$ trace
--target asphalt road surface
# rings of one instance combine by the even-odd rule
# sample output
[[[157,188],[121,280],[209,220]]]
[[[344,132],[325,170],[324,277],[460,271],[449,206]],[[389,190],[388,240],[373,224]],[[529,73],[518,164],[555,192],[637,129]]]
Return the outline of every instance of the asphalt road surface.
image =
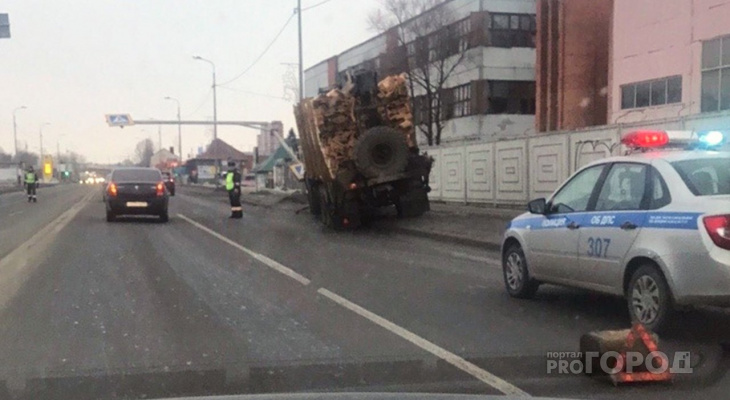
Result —
[[[181,187],[171,200],[170,223],[162,224],[153,219],[135,218],[107,224],[98,187],[68,185],[40,190],[38,204],[28,204],[20,193],[0,195],[0,398],[146,398],[216,394],[320,391],[469,393],[607,399],[727,398],[730,382],[723,343],[730,342],[730,314],[722,310],[691,311],[682,315],[682,324],[659,342],[661,351],[691,351],[693,373],[676,375],[673,384],[613,386],[608,381],[577,374],[548,373],[548,352],[577,352],[580,335],[595,329],[622,329],[628,326],[625,303],[619,299],[556,287],[542,287],[536,300],[516,301],[505,294],[498,255],[484,250],[396,234],[374,227],[347,233],[329,232],[305,213],[294,213],[301,205],[285,202],[274,208],[245,207],[243,221],[229,220],[224,196],[194,194]]]

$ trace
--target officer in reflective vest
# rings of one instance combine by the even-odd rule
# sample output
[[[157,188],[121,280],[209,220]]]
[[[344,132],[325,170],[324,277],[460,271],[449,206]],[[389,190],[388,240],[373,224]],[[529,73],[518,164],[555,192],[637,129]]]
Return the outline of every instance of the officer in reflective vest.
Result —
[[[37,202],[36,191],[37,185],[39,179],[32,166],[30,166],[27,171],[25,175],[25,183],[27,190],[28,202]]]
[[[231,206],[231,214],[230,218],[237,219],[242,219],[241,190],[241,175],[236,166],[235,162],[229,160],[228,165],[229,170],[226,175],[226,189],[229,195],[229,199]]]

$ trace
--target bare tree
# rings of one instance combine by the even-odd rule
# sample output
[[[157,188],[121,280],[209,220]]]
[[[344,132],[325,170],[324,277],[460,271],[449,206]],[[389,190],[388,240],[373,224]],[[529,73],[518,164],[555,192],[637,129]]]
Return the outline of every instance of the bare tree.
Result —
[[[0,149],[0,162],[4,163],[8,163],[12,161],[12,155],[10,154],[5,153],[3,149],[1,147]]]
[[[444,86],[460,65],[467,63],[468,32],[460,32],[455,16],[444,0],[380,0],[381,8],[370,14],[367,22],[372,30],[393,35],[397,37],[399,47],[407,58],[407,62],[401,64],[403,71],[408,74],[410,88],[413,98],[412,108],[417,116],[418,129],[425,137],[429,145],[439,145],[446,120],[450,118],[448,107],[450,94]]]
[[[13,162],[24,165],[25,166],[38,165],[39,159],[39,155],[25,151],[19,151],[13,158]]]
[[[154,154],[154,145],[151,139],[145,139],[137,143],[135,150],[135,155],[137,159],[138,165],[142,167],[151,167],[151,159]]]

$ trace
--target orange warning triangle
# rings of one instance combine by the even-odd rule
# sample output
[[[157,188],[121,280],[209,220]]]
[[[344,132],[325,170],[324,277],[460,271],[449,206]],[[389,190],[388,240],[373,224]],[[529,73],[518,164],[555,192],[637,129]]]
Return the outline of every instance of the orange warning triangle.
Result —
[[[648,333],[643,325],[639,323],[635,323],[627,336],[626,345],[626,350],[622,351],[617,361],[616,368],[617,372],[610,376],[614,384],[633,382],[654,382],[667,381],[671,380],[671,375],[668,364],[663,372],[626,372],[626,351],[632,348],[638,335],[650,353],[658,351],[658,347],[652,336]],[[652,363],[657,358],[661,359],[657,354],[652,357]]]

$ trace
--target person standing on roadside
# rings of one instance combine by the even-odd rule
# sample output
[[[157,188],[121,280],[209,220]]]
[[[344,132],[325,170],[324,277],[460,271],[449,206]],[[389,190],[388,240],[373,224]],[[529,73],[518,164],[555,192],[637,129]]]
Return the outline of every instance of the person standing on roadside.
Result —
[[[236,167],[236,163],[232,161],[228,161],[228,171],[226,175],[226,189],[228,193],[231,207],[231,214],[230,218],[235,219],[242,219],[241,190],[241,175]]]
[[[28,202],[37,202],[36,192],[38,181],[38,177],[34,170],[33,166],[29,166],[29,167],[25,175],[25,184],[27,191],[28,198]]]

